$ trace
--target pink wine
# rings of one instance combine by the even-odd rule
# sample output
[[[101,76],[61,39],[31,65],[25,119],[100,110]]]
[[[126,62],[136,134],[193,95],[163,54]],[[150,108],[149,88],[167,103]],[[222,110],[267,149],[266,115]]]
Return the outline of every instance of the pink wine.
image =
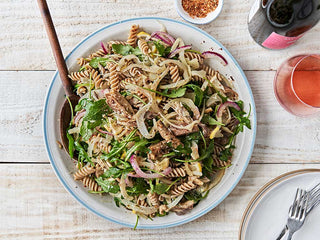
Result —
[[[320,20],[320,0],[256,0],[249,13],[248,26],[249,31],[252,37],[257,43],[266,48],[273,49],[283,49],[295,43],[298,39],[302,37],[304,33],[313,27]]]
[[[320,55],[301,55],[290,58],[281,65],[276,74],[274,84],[274,89],[278,102],[288,111],[293,114],[300,116],[308,116],[320,112]]]

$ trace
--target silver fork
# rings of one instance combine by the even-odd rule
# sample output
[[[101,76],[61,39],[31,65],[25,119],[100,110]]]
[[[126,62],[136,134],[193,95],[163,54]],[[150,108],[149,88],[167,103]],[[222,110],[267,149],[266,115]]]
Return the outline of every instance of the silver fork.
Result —
[[[295,232],[300,229],[304,222],[306,215],[306,210],[307,212],[309,194],[304,190],[298,188],[296,193],[295,200],[292,206],[289,211],[289,214],[287,224],[289,232],[289,234],[287,240],[291,240],[292,237]]]
[[[315,186],[309,191],[308,190],[309,196],[309,201],[307,210],[306,215],[308,215],[312,209],[320,204],[320,183]],[[279,235],[276,240],[281,240],[283,236],[284,236],[288,229],[288,227],[286,224],[285,226]]]

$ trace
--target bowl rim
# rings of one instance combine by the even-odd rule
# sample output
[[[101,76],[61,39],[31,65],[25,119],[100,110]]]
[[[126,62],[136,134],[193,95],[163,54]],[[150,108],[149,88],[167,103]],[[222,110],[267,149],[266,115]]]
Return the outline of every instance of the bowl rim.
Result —
[[[257,122],[256,117],[256,108],[252,92],[248,81],[241,67],[231,54],[222,44],[209,34],[195,26],[174,19],[158,17],[139,17],[135,18],[132,18],[112,23],[102,27],[90,34],[78,43],[69,53],[65,58],[66,62],[76,49],[77,49],[86,41],[98,33],[113,26],[118,25],[122,23],[140,20],[153,20],[173,22],[173,23],[183,25],[193,29],[204,35],[220,46],[225,53],[231,58],[236,67],[240,72],[250,96],[252,119],[251,129],[252,133],[252,140],[248,156],[239,175],[228,190],[220,199],[192,217],[184,219],[178,222],[171,224],[166,224],[159,226],[137,226],[137,229],[157,229],[173,227],[181,225],[192,221],[202,216],[210,211],[220,204],[231,192],[236,186],[242,177],[246,169],[251,158],[255,143]],[[47,124],[48,126],[47,114],[49,106],[48,103],[52,88],[58,76],[58,70],[57,70],[52,78],[45,97],[42,122],[45,146],[46,151],[53,169],[56,175],[66,190],[83,206],[95,214],[109,221],[128,227],[133,228],[135,224],[127,224],[107,216],[106,216],[92,208],[79,198],[68,185],[65,179],[61,175],[56,165],[50,146],[47,134]]]
[[[222,11],[224,3],[224,0],[219,0],[218,6],[217,9],[216,9],[212,12],[216,14],[210,16],[210,14],[203,18],[203,22],[199,22],[196,20],[200,18],[196,18],[194,19],[188,15],[189,14],[185,12],[183,8],[182,7],[182,12],[180,9],[178,5],[179,4],[183,1],[181,0],[175,0],[175,8],[180,17],[184,20],[190,23],[200,25],[204,25],[209,23],[213,21],[219,16]]]

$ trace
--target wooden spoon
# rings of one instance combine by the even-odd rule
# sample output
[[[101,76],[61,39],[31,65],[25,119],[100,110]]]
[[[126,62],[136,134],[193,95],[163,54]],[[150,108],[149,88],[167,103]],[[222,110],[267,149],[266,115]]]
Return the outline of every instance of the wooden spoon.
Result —
[[[51,16],[46,0],[37,0],[45,27],[50,43],[62,83],[66,96],[69,97],[71,103],[73,108],[78,104],[79,98],[74,92],[72,83],[68,76],[68,70],[61,49]],[[66,132],[70,122],[71,118],[71,112],[70,105],[67,99],[63,103],[60,113],[60,133],[62,142],[65,149],[69,154],[68,147],[69,144],[66,136]]]

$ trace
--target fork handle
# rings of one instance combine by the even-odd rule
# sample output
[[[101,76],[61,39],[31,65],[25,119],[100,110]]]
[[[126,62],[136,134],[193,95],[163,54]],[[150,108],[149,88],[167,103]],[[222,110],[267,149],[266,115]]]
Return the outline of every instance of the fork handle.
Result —
[[[289,233],[287,239],[287,240],[291,240],[294,232],[289,231]]]
[[[287,224],[283,229],[279,235],[276,240],[281,240],[283,236],[284,236],[288,229],[287,226]]]

